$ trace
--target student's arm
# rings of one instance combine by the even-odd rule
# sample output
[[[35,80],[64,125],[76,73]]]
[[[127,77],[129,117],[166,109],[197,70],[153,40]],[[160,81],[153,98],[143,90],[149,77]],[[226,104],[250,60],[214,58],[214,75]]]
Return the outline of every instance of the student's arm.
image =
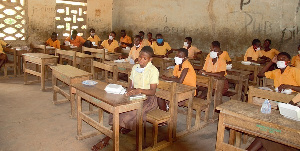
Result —
[[[291,89],[297,92],[300,92],[300,86],[296,86],[283,84],[278,87],[278,91],[280,92],[285,89]]]
[[[148,96],[152,96],[155,95],[157,86],[157,84],[150,84],[150,89],[136,89],[132,88],[131,90],[127,92],[126,96],[136,95],[140,94],[144,94]],[[131,83],[131,80],[130,81]]]
[[[183,83],[184,80],[187,74],[188,70],[188,68],[187,68],[183,69],[183,71],[181,73],[180,77],[179,78],[177,77],[172,76],[174,77],[170,77],[162,76],[162,79],[169,81],[173,81],[179,83]]]
[[[265,72],[267,72],[269,68],[274,64],[272,63],[276,63],[277,61],[277,56],[275,56],[272,60],[272,61],[267,64],[265,64],[267,65],[263,67],[263,68],[258,74],[259,77],[264,77],[265,76]]]

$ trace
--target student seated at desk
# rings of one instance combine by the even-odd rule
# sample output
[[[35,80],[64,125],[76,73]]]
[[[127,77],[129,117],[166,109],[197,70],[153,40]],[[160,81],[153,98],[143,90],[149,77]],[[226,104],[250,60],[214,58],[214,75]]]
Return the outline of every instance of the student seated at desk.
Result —
[[[133,61],[136,62],[138,61],[139,54],[142,48],[144,47],[141,42],[141,37],[138,35],[136,35],[134,39],[134,45],[131,49],[129,53],[130,60],[131,59],[135,60]]]
[[[299,69],[300,69],[300,44],[298,47],[297,54],[299,55],[297,55],[292,58],[291,65]]]
[[[77,35],[78,34],[77,30],[73,30],[71,36],[67,37],[65,41],[69,41],[71,45],[72,44],[74,46],[81,47],[82,45],[85,41],[82,37]]]
[[[276,54],[277,56],[280,52],[276,49],[272,48],[272,49],[270,48],[271,42],[271,40],[270,39],[266,39],[264,42],[264,46],[263,44],[264,50],[261,50],[262,56],[263,54],[262,58],[267,59],[267,61],[271,61],[271,59],[273,59]]]
[[[149,46],[151,46],[153,41],[154,41],[156,40],[152,38],[152,33],[150,31],[147,35],[147,39],[149,44]]]
[[[192,38],[190,37],[186,37],[184,41],[184,45],[183,48],[188,49],[188,57],[189,59],[193,59],[196,58],[197,54],[201,54],[203,52],[197,48],[198,47],[192,46]]]
[[[213,41],[211,45],[211,50],[209,54],[207,55],[206,60],[204,65],[203,70],[200,70],[199,73],[205,75],[217,77],[224,77],[226,74],[226,60],[221,58],[220,56],[224,53],[221,49],[220,47],[220,43],[217,41]],[[203,87],[198,87],[198,90],[202,91],[201,95],[199,96],[201,99],[205,99],[206,98],[208,89]],[[224,83],[224,88],[222,94],[224,94],[227,92],[228,88],[228,82],[226,79]]]
[[[144,36],[145,33],[142,31],[141,32],[140,30],[139,35],[141,38],[141,44],[144,46],[150,46],[150,45],[148,41]]]
[[[157,34],[156,36],[156,40],[155,42],[153,41],[151,46],[153,49],[155,56],[156,57],[167,57],[169,53],[173,52],[171,51],[172,49],[168,43],[169,42],[164,42],[164,40],[162,34]]]
[[[57,38],[57,33],[53,32],[51,36],[51,38],[49,38],[46,42],[46,46],[50,46],[56,48],[56,49],[60,49],[60,42]]]
[[[92,42],[92,44],[93,42],[95,46],[96,45],[100,46],[102,41],[101,40],[95,33],[95,29],[91,28],[90,31],[90,37],[86,39]]]
[[[109,36],[108,40],[105,40],[101,43],[100,48],[101,49],[107,49],[109,53],[110,52],[116,52],[118,49],[119,45],[117,40],[115,40],[116,34],[113,30],[109,35]]]
[[[139,64],[134,65],[131,72],[129,83],[130,84],[126,95],[129,96],[141,94],[146,94],[147,98],[143,103],[143,107],[142,111],[143,117],[143,121],[145,121],[147,113],[152,110],[157,108],[157,98],[155,95],[157,86],[159,82],[159,72],[157,68],[151,63],[153,55],[154,55],[153,50],[150,46],[144,46],[140,52],[138,60]],[[121,113],[119,118],[120,130],[121,133],[125,134],[135,129],[136,125],[137,125],[136,120],[136,110],[128,112]],[[93,146],[92,150],[95,151],[99,150],[107,146],[110,138],[107,136],[100,141],[100,142]],[[110,114],[109,123],[112,126],[112,117]]]
[[[175,64],[176,64],[173,71],[173,77],[167,77],[163,75],[162,78],[162,79],[170,81],[174,81],[178,83],[180,83],[194,87],[196,87],[196,74],[194,69],[188,59],[188,50],[184,48],[180,48],[175,58]],[[166,103],[164,100],[160,99],[158,99],[158,102],[160,109],[166,111],[167,109]],[[179,106],[183,105],[184,103],[185,102],[180,102]]]
[[[131,47],[132,46],[132,42],[131,37],[130,37],[127,35],[125,30],[121,30],[121,34],[120,43],[122,48]]]
[[[267,64],[259,73],[258,76],[263,77],[265,76],[266,78],[273,79],[274,81],[274,86],[276,89],[277,87],[279,92],[280,92],[285,89],[292,89],[293,91],[300,92],[300,69],[293,67],[291,67],[289,66],[291,57],[288,53],[284,52],[282,52],[280,53],[272,59],[272,61]],[[269,67],[273,64],[276,64],[278,69],[272,71],[268,71]]]
[[[249,47],[246,52],[244,56],[244,61],[248,61],[257,62],[258,60],[258,58],[262,57],[262,54],[260,50],[261,46],[261,43],[259,39],[254,39],[252,42],[252,46]]]
[[[5,64],[7,60],[7,56],[4,52],[3,50],[3,46],[8,47],[9,47],[11,46],[2,40],[0,40],[0,70],[1,68],[4,64]]]

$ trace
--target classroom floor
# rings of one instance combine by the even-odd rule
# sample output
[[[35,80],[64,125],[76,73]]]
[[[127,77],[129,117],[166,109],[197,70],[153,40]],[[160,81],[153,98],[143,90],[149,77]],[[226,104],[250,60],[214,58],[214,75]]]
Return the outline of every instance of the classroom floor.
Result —
[[[35,83],[28,85],[23,85],[23,77],[0,78],[0,151],[20,150],[27,151],[87,151],[103,137],[103,135],[97,136],[83,140],[76,140],[77,126],[77,120],[69,118],[70,112],[70,104],[68,103],[57,105],[52,104],[52,91],[42,92],[40,89],[40,83]],[[211,151],[215,150],[217,126],[217,122],[213,122],[202,129],[194,133],[179,139],[171,146],[163,150],[166,151],[192,151],[196,150],[201,151]],[[126,135],[120,134],[120,151],[135,150],[135,130]],[[185,128],[184,124],[186,120],[184,115],[179,115],[178,130]],[[147,123],[147,144],[151,145],[151,134],[152,126]],[[159,128],[160,133],[166,134],[166,127]],[[102,150],[112,150],[112,141],[110,141],[110,145]],[[87,123],[82,129],[89,130],[93,130]],[[48,80],[45,85],[51,86],[51,80]],[[163,139],[164,135],[160,135],[158,139]],[[36,77],[30,76],[30,79],[37,79]],[[87,104],[85,104],[85,108],[87,108]],[[107,119],[107,114],[104,118]]]

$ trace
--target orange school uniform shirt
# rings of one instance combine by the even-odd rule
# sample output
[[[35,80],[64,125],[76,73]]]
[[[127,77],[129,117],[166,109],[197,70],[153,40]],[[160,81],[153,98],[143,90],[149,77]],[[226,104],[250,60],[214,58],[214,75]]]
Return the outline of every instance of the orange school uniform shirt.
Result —
[[[115,50],[115,48],[119,47],[118,41],[116,40],[112,40],[114,41],[110,44],[109,45],[108,40],[104,40],[101,44],[101,46],[103,46],[106,50],[107,48],[108,52],[114,52]]]
[[[131,59],[135,60],[136,59],[140,56],[139,55],[140,52],[143,47],[143,45],[141,45],[141,46],[137,48],[138,47],[133,46],[130,51],[129,53],[129,57],[131,57]]]
[[[296,68],[300,69],[300,54],[298,55],[297,55],[292,58],[291,65],[295,66]]]
[[[146,39],[143,39],[142,41],[142,45],[145,46],[149,46],[152,45],[148,43],[150,42]]]
[[[60,42],[61,41],[57,40],[53,42],[53,41],[50,37],[46,42],[46,44],[50,46],[55,48],[60,49]]]
[[[80,47],[81,45],[82,44],[86,41],[80,36],[76,36],[76,38],[72,40],[71,41],[71,37],[67,37],[66,40],[67,41],[71,42],[70,43],[71,45],[72,43],[74,47],[75,46]]]
[[[188,57],[189,59],[193,59],[196,52],[197,53],[202,51],[200,50],[196,47],[195,46],[191,46],[188,50]],[[184,45],[183,48],[187,49],[186,45],[185,47]]]
[[[187,60],[186,60],[182,63],[182,67],[180,71],[179,70],[179,65],[175,65],[173,72],[173,76],[177,77],[179,78],[183,70],[183,69],[187,68],[188,70],[188,71],[185,78],[184,79],[183,83],[182,84],[188,85],[194,87],[196,87],[196,74],[193,67],[189,61]]]
[[[96,42],[95,43],[97,46],[100,40],[101,42],[101,39],[96,35],[94,35],[94,38],[90,36],[87,40],[88,40],[92,42]]]
[[[217,62],[214,65],[212,59],[212,57],[211,59],[209,53],[206,58],[206,59],[203,69],[204,71],[214,73],[225,71],[225,76],[226,74],[226,60],[218,58]]]
[[[3,50],[3,47],[1,46],[6,46],[8,44],[2,40],[0,40],[0,54],[3,53],[5,54]]]
[[[259,57],[263,57],[262,56],[261,50],[257,51],[254,50],[253,46],[250,46],[247,50],[244,56],[244,61],[247,61],[247,57],[252,57],[252,60],[257,61],[257,60]]]
[[[280,52],[277,50],[273,48],[272,49],[268,51],[262,50],[261,52],[262,56],[265,56],[271,59],[273,59],[276,54],[277,56]]]
[[[300,69],[293,67],[287,66],[283,73],[282,74],[280,69],[272,70],[274,71],[269,71],[265,73],[266,78],[273,79],[274,81],[274,87],[276,88],[280,86],[282,84],[284,84],[296,86],[300,86]]]
[[[219,57],[219,59],[222,59],[226,61],[227,62],[231,61],[231,59],[227,51],[223,51],[223,52]]]
[[[168,52],[167,51],[171,50],[171,48],[169,44],[167,43],[169,42],[164,42],[164,45],[160,46],[157,45],[157,42],[152,42],[151,48],[152,46],[155,55],[164,55]]]
[[[120,43],[124,42],[125,43],[132,44],[132,41],[130,37],[126,35],[125,37],[121,37],[120,39]],[[120,45],[123,47],[127,47],[127,45],[123,44],[124,45]]]

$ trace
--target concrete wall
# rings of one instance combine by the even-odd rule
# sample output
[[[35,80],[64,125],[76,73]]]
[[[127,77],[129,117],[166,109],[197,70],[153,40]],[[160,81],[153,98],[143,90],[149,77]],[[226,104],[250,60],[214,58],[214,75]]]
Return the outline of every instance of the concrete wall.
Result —
[[[210,44],[213,40],[217,40],[221,42],[221,46],[223,50],[228,50],[231,56],[245,53],[246,49],[250,46],[253,39],[258,38],[262,41],[267,38],[272,39],[272,46],[282,51],[286,51],[295,54],[299,43],[300,15],[300,0],[246,0],[157,0],[115,0],[113,4],[113,18],[112,29],[120,33],[119,29],[127,29],[128,33],[132,36],[136,34],[141,30],[145,32],[152,32],[153,34],[162,33],[166,41],[170,43],[171,47],[176,48],[182,47],[184,38],[190,35],[193,39],[193,44],[204,51],[209,51]]]

